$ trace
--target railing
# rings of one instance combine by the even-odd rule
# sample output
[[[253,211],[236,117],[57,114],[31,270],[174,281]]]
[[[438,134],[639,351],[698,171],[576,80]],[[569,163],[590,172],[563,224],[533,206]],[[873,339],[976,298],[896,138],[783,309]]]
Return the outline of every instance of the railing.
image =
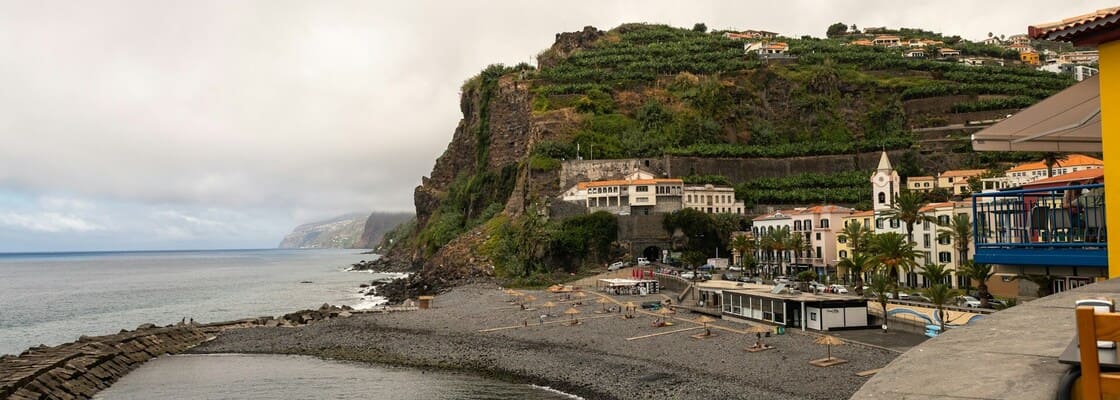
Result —
[[[973,231],[977,262],[1018,265],[1107,266],[1107,230],[1105,226],[1105,210],[1103,184],[1081,185],[973,194]]]

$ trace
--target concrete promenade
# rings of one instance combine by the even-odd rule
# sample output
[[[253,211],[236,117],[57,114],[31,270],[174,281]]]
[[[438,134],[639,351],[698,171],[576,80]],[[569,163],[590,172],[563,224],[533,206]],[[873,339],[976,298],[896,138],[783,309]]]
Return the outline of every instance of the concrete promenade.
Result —
[[[854,394],[851,399],[992,399],[1049,400],[1055,397],[1061,377],[1069,367],[1056,360],[1076,334],[1074,308],[1074,302],[1079,299],[1094,297],[1120,298],[1120,279],[1090,285],[1030,302],[984,317],[968,326],[954,329],[911,349],[893,361]]]

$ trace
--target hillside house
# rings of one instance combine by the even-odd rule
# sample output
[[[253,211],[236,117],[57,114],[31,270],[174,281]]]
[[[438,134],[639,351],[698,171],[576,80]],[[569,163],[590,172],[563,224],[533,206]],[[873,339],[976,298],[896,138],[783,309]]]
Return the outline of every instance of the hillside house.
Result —
[[[891,35],[880,35],[875,37],[871,42],[875,45],[889,47],[897,47],[901,45],[901,39],[899,36]]]
[[[1086,64],[1090,64],[1098,62],[1099,58],[1099,52],[1095,49],[1090,51],[1078,51],[1062,53],[1058,57],[1059,63]]]
[[[1004,44],[1003,41],[998,38],[993,36],[994,37],[989,37],[982,40],[980,43],[988,45],[998,46],[1002,46]]]
[[[925,58],[926,56],[925,50],[922,48],[914,48],[904,52],[904,56],[908,58]]]
[[[778,33],[759,30],[746,30],[739,32],[726,32],[723,34],[726,38],[734,40],[767,40],[776,37]]]
[[[940,48],[939,51],[939,55],[942,57],[957,57],[961,55],[960,51],[950,48]]]
[[[980,176],[987,171],[983,169],[971,169],[969,170],[948,170],[938,175],[937,187],[947,189],[951,194],[960,195],[971,192],[969,184],[970,179]]]
[[[1020,53],[1020,61],[1033,66],[1037,66],[1041,64],[1040,60],[1040,56],[1038,52],[1033,50],[1029,50]]]
[[[870,41],[871,40],[865,39],[858,39],[849,43],[850,45],[867,46],[872,46],[875,44]]]
[[[937,178],[930,176],[917,176],[915,177],[908,177],[906,185],[910,191],[928,192],[931,191],[937,187]]]

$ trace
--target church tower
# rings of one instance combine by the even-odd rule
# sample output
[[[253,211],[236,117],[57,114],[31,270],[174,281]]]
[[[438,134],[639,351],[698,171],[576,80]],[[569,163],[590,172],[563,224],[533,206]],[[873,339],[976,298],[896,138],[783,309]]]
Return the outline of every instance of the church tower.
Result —
[[[881,155],[877,168],[870,179],[872,187],[872,196],[873,209],[876,215],[891,208],[900,191],[900,180],[899,176],[892,166],[885,150]]]

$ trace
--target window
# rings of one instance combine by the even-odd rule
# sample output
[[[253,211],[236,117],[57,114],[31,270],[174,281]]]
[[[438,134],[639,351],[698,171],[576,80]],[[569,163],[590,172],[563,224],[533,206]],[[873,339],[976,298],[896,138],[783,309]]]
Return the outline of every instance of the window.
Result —
[[[649,186],[637,186],[636,188],[636,192],[648,192],[649,190]]]
[[[951,254],[952,253],[943,251],[938,253],[938,262],[943,263],[950,263],[951,261]]]
[[[876,228],[879,229],[883,229],[884,227],[883,219],[879,218],[881,219],[876,219]]]
[[[937,217],[938,224],[944,226],[949,224],[949,216],[945,215],[942,215]]]
[[[822,219],[820,222],[820,227],[823,228],[829,228],[829,219]]]
[[[847,237],[845,236],[838,236],[838,243],[839,243],[843,244],[847,242]]]
[[[938,240],[938,244],[943,245],[949,245],[951,240],[949,236],[950,235],[939,235]]]
[[[886,203],[886,196],[884,192],[880,192],[878,195],[878,203],[882,204]]]
[[[893,228],[899,228],[900,226],[900,222],[899,220],[895,218],[891,218],[890,221],[890,227]]]
[[[926,248],[930,247],[931,241],[931,239],[930,234],[924,234],[923,237],[923,247],[927,247]]]
[[[847,251],[845,250],[840,250],[838,254],[840,258],[847,258]]]
[[[822,258],[822,248],[818,246],[815,249],[815,258],[819,258],[818,259]]]
[[[811,230],[812,228],[812,221],[810,220],[805,220],[804,225],[805,229],[807,230]]]
[[[930,223],[927,219],[926,221],[923,221],[923,229],[925,230],[929,230],[930,228]]]
[[[801,220],[800,222],[799,220],[794,222],[794,229],[797,230],[801,230],[802,225],[801,224]]]
[[[930,187],[930,183],[929,182],[925,182],[923,185],[923,187],[928,188]]]
[[[821,232],[816,232],[816,240],[821,240]]]

